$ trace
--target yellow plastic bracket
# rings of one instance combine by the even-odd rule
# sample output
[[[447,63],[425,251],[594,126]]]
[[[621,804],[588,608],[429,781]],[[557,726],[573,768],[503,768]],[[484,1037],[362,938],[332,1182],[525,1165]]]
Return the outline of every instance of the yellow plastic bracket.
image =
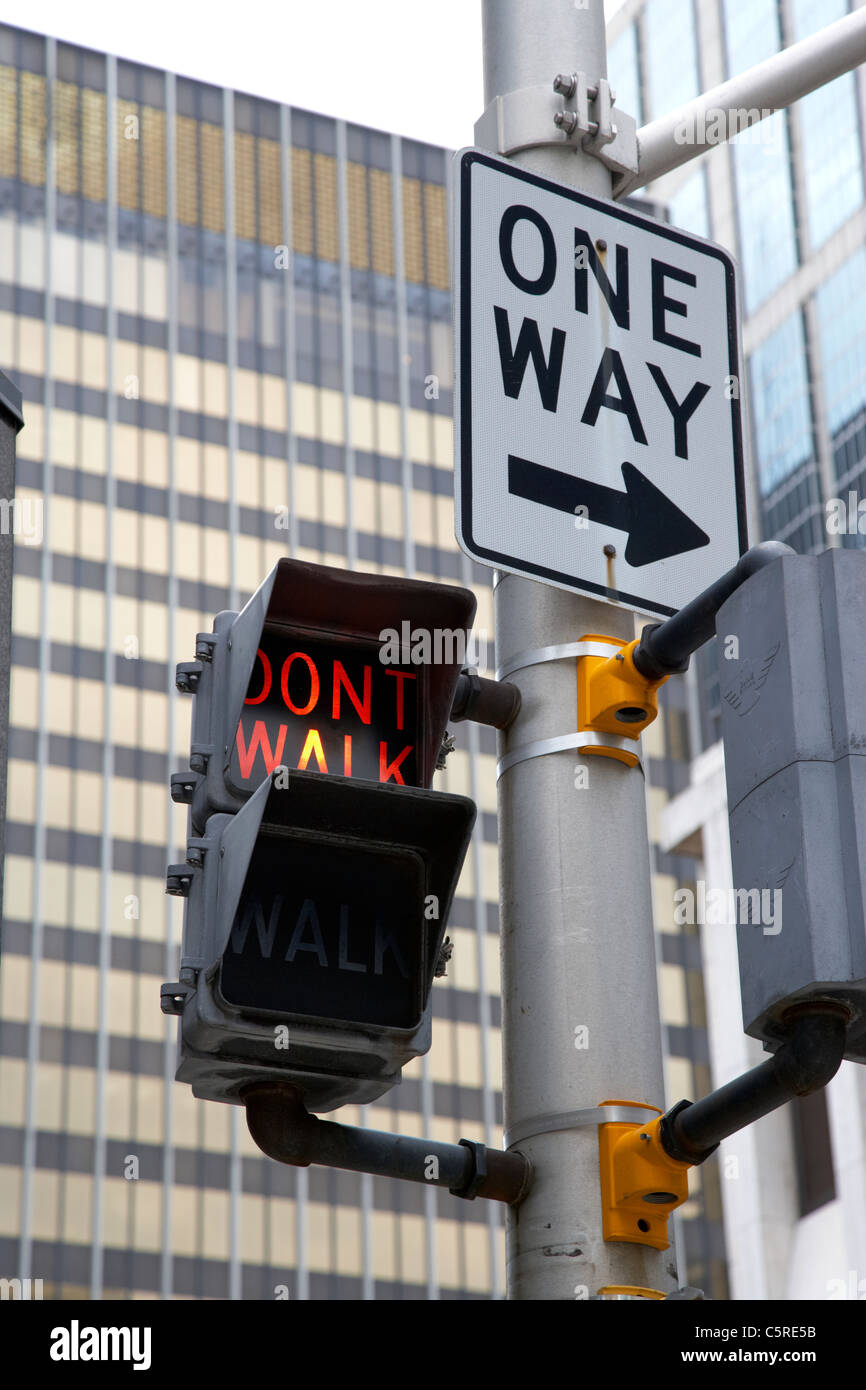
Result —
[[[663,1300],[667,1297],[663,1291],[642,1286],[620,1285],[604,1286],[598,1290],[598,1297],[614,1299],[618,1298],[658,1300]]]
[[[642,675],[634,665],[633,654],[639,638],[623,646],[621,639],[597,634],[586,634],[579,640],[610,644],[611,657],[600,655],[578,656],[576,660],[578,725],[579,731],[616,735],[637,741],[641,732],[658,716],[657,691],[668,677],[653,681]],[[579,751],[614,758],[634,767],[639,760],[637,754],[612,746],[591,744]]]
[[[670,1158],[662,1148],[659,1132],[661,1112],[657,1111],[659,1117],[648,1124],[617,1121],[599,1123],[599,1139],[603,1236],[605,1240],[639,1243],[663,1250],[669,1247],[667,1224],[670,1213],[688,1199],[688,1163]],[[630,1106],[638,1106],[637,1102],[608,1100],[601,1105]],[[640,1105],[643,1110],[656,1108]]]

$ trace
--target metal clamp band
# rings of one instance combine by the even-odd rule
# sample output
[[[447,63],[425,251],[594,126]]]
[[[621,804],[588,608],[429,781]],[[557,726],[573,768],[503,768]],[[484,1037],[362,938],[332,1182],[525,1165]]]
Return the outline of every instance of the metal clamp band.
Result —
[[[530,649],[520,654],[496,669],[496,680],[503,680],[516,671],[533,665],[582,656],[610,656],[627,644],[627,639],[616,639],[616,644],[592,640],[586,640],[573,643],[553,645],[538,649]]]
[[[577,733],[547,739],[534,741],[517,747],[497,761],[497,782],[503,773],[519,762],[536,757],[577,748],[579,736]]]
[[[546,1133],[606,1123],[635,1123],[639,1124],[658,1119],[660,1111],[652,1107],[632,1105],[603,1105],[567,1112],[556,1113],[532,1118],[510,1128],[504,1135],[504,1148],[507,1150],[528,1138]]]
[[[640,747],[637,741],[612,734],[602,734],[591,731],[576,732],[571,734],[531,742],[517,747],[498,760],[496,772],[497,781],[508,770],[521,761],[553,753],[590,747],[614,747],[634,754],[638,758],[637,766],[642,769]]]

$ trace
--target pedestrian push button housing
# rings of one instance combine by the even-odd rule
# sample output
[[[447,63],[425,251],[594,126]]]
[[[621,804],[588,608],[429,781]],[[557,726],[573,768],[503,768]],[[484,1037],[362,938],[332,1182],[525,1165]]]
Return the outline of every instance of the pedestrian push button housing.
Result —
[[[623,646],[621,639],[597,634],[587,634],[579,640],[592,650],[577,657],[578,733],[593,733],[593,738],[579,751],[614,758],[633,767],[640,761],[636,746],[640,734],[658,715],[657,690],[669,676],[651,680],[640,673],[634,663],[633,655],[639,638]],[[629,739],[635,744],[635,752],[622,742]],[[603,735],[613,736],[608,744]]]

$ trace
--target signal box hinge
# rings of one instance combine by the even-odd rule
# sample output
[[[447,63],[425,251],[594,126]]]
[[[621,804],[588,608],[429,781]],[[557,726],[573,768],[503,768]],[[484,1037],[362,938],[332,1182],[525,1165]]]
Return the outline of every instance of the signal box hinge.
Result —
[[[688,1199],[688,1168],[694,1165],[670,1157],[662,1147],[659,1131],[662,1115],[657,1111],[658,1117],[648,1124],[618,1120],[610,1122],[599,1120],[599,1142],[603,1236],[605,1240],[639,1243],[663,1250],[669,1247],[667,1221],[670,1213]],[[657,1109],[631,1101],[604,1101],[601,1106],[632,1106],[643,1111]]]
[[[190,864],[186,863],[169,865],[166,872],[166,893],[175,896],[188,897],[194,869]]]
[[[623,740],[631,740],[636,746],[640,733],[658,716],[657,690],[668,677],[651,680],[640,673],[634,664],[633,655],[639,639],[623,645],[620,639],[589,633],[580,639],[580,645],[586,649],[577,656],[577,689],[578,733],[590,733],[594,735],[580,751],[618,759],[633,768],[640,760],[637,748],[633,752]],[[605,742],[605,734],[610,736],[609,742]]]
[[[202,837],[196,837],[190,836],[187,841],[187,863],[195,867],[199,867],[203,864],[204,856],[207,850],[213,846],[213,840]]]
[[[190,768],[193,772],[202,774],[206,773],[208,760],[215,751],[215,744],[202,744],[192,743],[190,752],[189,763]]]
[[[193,798],[197,778],[189,773],[178,772],[171,774],[170,785],[171,797],[174,802],[180,804],[190,804]]]
[[[198,689],[201,674],[203,670],[201,661],[179,662],[176,667],[176,687],[180,693],[194,694]]]
[[[182,1015],[188,994],[191,992],[183,982],[170,982],[162,984],[160,992],[160,1002],[161,1010],[165,1015]]]

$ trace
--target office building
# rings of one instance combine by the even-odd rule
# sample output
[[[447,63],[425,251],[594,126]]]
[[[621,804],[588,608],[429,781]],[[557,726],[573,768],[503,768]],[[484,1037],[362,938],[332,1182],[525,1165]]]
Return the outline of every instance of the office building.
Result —
[[[449,152],[3,27],[0,49],[0,366],[23,391],[25,426],[18,438],[18,492],[45,503],[42,540],[16,543],[6,885],[0,981],[0,1273],[43,1279],[46,1298],[496,1298],[504,1293],[502,1211],[406,1184],[272,1164],[250,1142],[238,1108],[198,1102],[174,1080],[176,1023],[159,1013],[159,983],[176,977],[180,908],[163,894],[165,864],[180,857],[185,816],[168,798],[168,775],[187,764],[189,706],[173,688],[173,670],[220,609],[239,607],[279,557],[471,584],[479,598],[478,628],[493,639],[491,571],[468,562],[453,540],[451,415],[453,395],[448,233]],[[501,1142],[495,751],[493,731],[464,723],[439,787],[472,795],[480,813],[449,930],[456,944],[447,980],[435,984],[434,1048],[381,1103],[340,1118],[407,1133]],[[673,892],[696,874],[688,848],[663,849],[666,803],[688,787],[690,754],[712,742],[713,711],[680,679],[665,686],[661,717],[644,735],[668,1100],[705,1093],[712,1084],[699,931],[673,922]],[[790,495],[786,537],[818,544],[828,445],[814,420],[807,430],[787,339],[764,359],[756,355],[792,315],[768,309],[804,277],[800,254],[763,300],[762,289],[783,264],[772,241],[761,262],[745,252],[746,346],[755,380],[754,421],[766,420],[775,451],[757,457],[767,527]],[[656,76],[669,62],[682,82],[681,5],[649,2],[614,16],[610,67],[620,103],[642,118],[680,94]],[[745,161],[740,185],[711,171],[733,156],[721,151],[650,193],[670,204],[671,218],[739,247],[738,198],[753,212],[762,181]],[[692,1173],[692,1195],[676,1221],[681,1278],[720,1298],[728,1295],[719,1161]],[[832,347],[850,403],[853,319]],[[698,21],[694,26],[695,80],[717,80],[704,61]],[[747,35],[731,61],[741,67],[760,55]],[[804,373],[821,365],[806,321],[797,330],[810,345]],[[828,228],[822,256],[843,236],[845,224]],[[825,282],[814,272],[815,325]]]
[[[864,546],[866,515],[857,516],[866,459],[866,347],[860,327],[866,302],[866,222],[863,138],[866,84],[860,67],[652,184],[646,191],[668,207],[671,222],[727,245],[740,263],[751,540],[780,539],[806,555],[832,546]],[[827,1090],[777,1112],[725,1142],[718,1157],[731,1298],[862,1298],[866,1292],[866,1085],[857,1065],[846,1062]],[[644,124],[835,21],[852,7],[841,0],[625,0],[609,23],[608,71],[620,104]],[[684,870],[683,887],[702,876],[709,887],[728,888],[731,878],[720,723],[716,643],[696,660],[690,681],[693,766],[690,783],[663,814],[658,838]],[[742,1034],[735,929],[709,925],[699,930],[714,1086],[762,1061],[761,1048]],[[663,893],[669,921],[673,881]],[[682,855],[695,855],[691,882]]]

